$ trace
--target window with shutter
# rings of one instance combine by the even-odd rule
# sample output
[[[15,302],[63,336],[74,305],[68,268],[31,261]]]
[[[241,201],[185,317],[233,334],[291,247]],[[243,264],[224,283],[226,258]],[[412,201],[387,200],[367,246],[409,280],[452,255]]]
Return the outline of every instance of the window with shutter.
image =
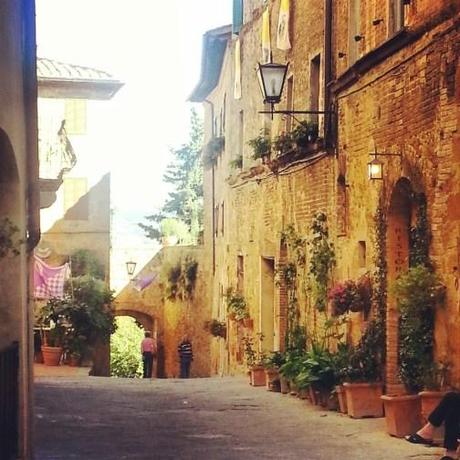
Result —
[[[233,23],[232,32],[235,34],[239,34],[240,31],[243,24],[243,4],[244,0],[233,0]]]

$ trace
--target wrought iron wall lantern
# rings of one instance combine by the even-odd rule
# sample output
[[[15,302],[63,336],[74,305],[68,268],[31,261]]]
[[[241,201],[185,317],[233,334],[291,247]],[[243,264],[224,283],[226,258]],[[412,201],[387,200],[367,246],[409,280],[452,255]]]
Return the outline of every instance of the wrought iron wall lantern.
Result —
[[[297,114],[310,114],[314,115],[321,114],[333,114],[334,112],[330,111],[308,110],[274,110],[274,105],[279,103],[281,100],[287,73],[288,72],[289,62],[285,64],[280,64],[271,62],[264,64],[258,63],[257,76],[264,103],[269,103],[271,106],[271,110],[267,111],[259,111],[259,113],[271,115],[273,120],[273,114],[279,114],[293,116]]]
[[[378,153],[375,148],[374,152],[369,153],[374,157],[368,164],[368,176],[369,180],[383,180],[383,169],[384,167],[383,162],[378,159],[378,157],[398,157],[402,160],[402,153]]]
[[[133,261],[127,261],[126,264],[126,269],[129,277],[131,278],[133,275],[134,274],[137,263]]]

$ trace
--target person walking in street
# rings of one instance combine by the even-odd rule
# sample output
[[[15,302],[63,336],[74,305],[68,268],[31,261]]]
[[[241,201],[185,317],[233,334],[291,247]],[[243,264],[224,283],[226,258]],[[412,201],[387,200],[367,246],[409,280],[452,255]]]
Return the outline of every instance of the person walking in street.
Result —
[[[406,440],[415,444],[421,444],[432,445],[433,441],[434,429],[441,426],[444,422],[445,433],[444,438],[444,446],[446,450],[445,454],[440,460],[456,460],[460,434],[460,393],[450,392],[445,394],[439,404],[431,413],[428,418],[428,423],[415,433],[405,437]]]
[[[156,350],[156,344],[154,340],[151,336],[151,331],[145,331],[144,336],[145,336],[141,343],[141,351],[143,363],[143,378],[151,378],[152,374],[153,362]]]
[[[193,359],[192,345],[188,338],[184,337],[182,341],[178,346],[178,350],[180,365],[180,378],[189,378],[190,372],[190,366]]]

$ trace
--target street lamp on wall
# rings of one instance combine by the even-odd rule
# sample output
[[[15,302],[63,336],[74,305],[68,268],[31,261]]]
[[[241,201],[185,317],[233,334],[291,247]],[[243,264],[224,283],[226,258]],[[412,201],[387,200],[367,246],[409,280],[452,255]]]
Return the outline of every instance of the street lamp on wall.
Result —
[[[383,176],[384,168],[383,162],[378,159],[377,157],[387,156],[388,157],[390,156],[402,158],[402,153],[378,153],[376,148],[374,152],[369,153],[375,157],[368,163],[368,176],[369,180],[383,180]]]
[[[258,81],[263,98],[263,102],[271,104],[271,111],[259,111],[259,113],[266,114],[271,114],[273,119],[273,114],[279,114],[292,116],[298,114],[310,114],[314,115],[323,114],[334,114],[334,111],[304,110],[274,110],[274,105],[279,103],[281,100],[287,73],[289,66],[289,62],[285,64],[272,63],[258,64],[257,75]]]
[[[133,278],[132,277],[135,271],[137,263],[133,261],[127,261],[126,264],[126,268],[129,278]]]

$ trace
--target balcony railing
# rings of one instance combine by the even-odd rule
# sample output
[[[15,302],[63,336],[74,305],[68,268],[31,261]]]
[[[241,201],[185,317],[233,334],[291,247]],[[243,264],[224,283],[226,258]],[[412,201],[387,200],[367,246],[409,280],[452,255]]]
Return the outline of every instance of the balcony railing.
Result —
[[[17,342],[15,342],[0,353],[0,459],[5,460],[9,460],[17,457],[18,437],[18,401],[19,393],[18,388],[19,384],[18,380],[19,360],[19,347]]]
[[[50,137],[40,133],[39,146],[40,171],[39,175],[41,179],[62,179],[63,174],[71,170],[76,163],[77,159],[72,145],[67,135],[65,127],[65,120],[63,120],[57,134]]]

